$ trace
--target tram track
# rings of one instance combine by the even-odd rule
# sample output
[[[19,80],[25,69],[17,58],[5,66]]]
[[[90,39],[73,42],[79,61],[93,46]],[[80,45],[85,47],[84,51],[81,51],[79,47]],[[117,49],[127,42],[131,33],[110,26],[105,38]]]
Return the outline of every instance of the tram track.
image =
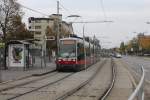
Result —
[[[103,60],[99,63],[99,62],[93,66],[88,68],[89,69],[80,72],[74,73],[58,73],[62,75],[59,76],[61,76],[65,74],[64,78],[60,78],[60,80],[55,81],[47,83],[48,84],[43,84],[43,82],[39,83],[44,85],[39,86],[36,83],[31,85],[27,85],[23,87],[18,87],[18,89],[27,88],[32,88],[32,89],[22,93],[15,93],[17,94],[13,96],[6,99],[7,100],[54,100],[101,100],[107,100],[105,99],[111,100],[112,98],[117,98],[116,95],[119,92],[117,91],[123,92],[125,91],[126,93],[121,95],[119,98],[121,98],[124,100],[126,100],[129,94],[130,95],[132,92],[132,87],[129,86],[132,86],[128,84],[126,85],[130,87],[124,87],[120,88],[120,82],[127,82],[131,81],[126,73],[127,73],[125,68],[123,68],[119,62],[113,61],[111,58],[111,61],[108,57],[107,59]],[[7,93],[13,95],[12,91],[10,92],[7,91],[6,94],[7,96]],[[47,81],[52,79],[48,78],[50,79],[46,79]],[[126,77],[124,80],[123,77]],[[118,86],[119,84],[119,88]],[[115,97],[114,96],[115,93]]]
[[[50,82],[46,84],[39,87],[33,89],[29,91],[19,94],[8,99],[6,100],[12,100],[19,97],[30,93],[36,91],[40,89],[51,85],[63,80],[74,74],[75,73],[68,73],[70,74],[66,75],[63,77],[52,82]]]
[[[69,91],[61,96],[55,99],[58,100],[63,100],[67,98],[75,93],[79,90],[86,86],[89,82],[91,82],[94,78],[99,72],[104,65],[107,61],[105,59],[105,62],[104,60],[96,71],[89,79],[85,81],[75,88]]]
[[[51,95],[51,91],[56,92],[56,94],[55,94],[54,99],[53,98],[50,98],[50,100],[55,100],[56,99],[56,100],[59,100],[60,99],[60,100],[63,100],[63,99],[60,99],[61,96],[63,96],[64,100],[66,97],[64,95],[69,94],[70,95],[70,93],[73,94],[74,93],[74,91],[79,90],[81,88],[84,87],[87,83],[90,83],[88,82],[89,81],[93,80],[94,76],[96,75],[96,73],[98,73],[98,70],[100,70],[102,66],[106,63],[106,60],[101,62],[101,63],[98,63],[98,64],[101,64],[99,66],[101,66],[101,67],[98,67],[98,68],[94,66],[95,67],[94,70],[93,70],[93,67],[89,67],[87,70],[84,70],[78,73],[76,73],[76,75],[73,75],[74,73],[59,73],[60,74],[60,76],[58,74],[53,76],[55,76],[55,78],[53,77],[52,78],[45,78],[45,79],[43,79],[43,83],[42,80],[41,81],[37,81],[37,82],[36,81],[31,83],[33,83],[26,84],[22,86],[17,86],[16,87],[9,90],[7,90],[0,92],[1,94],[0,94],[0,99],[1,99],[1,96],[6,95],[6,98],[1,100],[16,100],[17,99],[17,100],[25,100],[28,99],[28,100],[33,100],[33,98],[32,97],[30,97],[33,94],[33,95],[37,93],[37,94],[40,94],[36,96],[35,98],[38,98],[38,96],[40,96],[41,95],[41,93],[45,93],[44,95],[47,93],[48,93],[48,96],[50,96]],[[79,83],[77,83],[78,87],[76,87],[76,85],[73,85],[74,87],[69,88],[69,86],[67,87],[69,89],[63,92],[61,92],[61,88],[63,88],[63,84],[65,85],[66,82],[68,84],[68,79],[72,83],[71,81],[73,79],[74,80],[74,78],[73,77],[81,76],[82,81],[80,85],[78,85]],[[53,88],[57,87],[59,89],[59,92],[61,92],[61,93],[57,93],[55,90],[53,91]],[[91,69],[95,72],[91,72],[95,74],[92,74],[92,76],[88,75],[89,72],[88,71],[91,71]],[[87,79],[84,79],[84,77],[87,77],[87,75],[88,75],[88,77],[91,77]],[[70,92],[70,89],[71,89],[71,91],[73,91],[72,93]],[[71,75],[72,79],[69,78]],[[13,92],[13,91],[18,91],[18,92]],[[83,73],[86,73],[85,75]],[[81,75],[78,74],[80,73]],[[81,76],[83,74],[83,76]],[[60,78],[60,76],[62,77]],[[73,90],[71,88],[73,88]],[[67,93],[66,91],[68,91]],[[44,100],[43,98],[42,100]],[[59,77],[59,80],[58,77]],[[83,77],[83,80],[82,77]],[[38,99],[41,100],[41,99]],[[59,86],[59,85],[61,85]],[[48,89],[50,89],[48,90]],[[22,91],[20,92],[20,91]],[[63,93],[61,94],[61,93]],[[64,94],[64,93],[66,93]],[[9,95],[7,96],[7,95]],[[94,70],[95,70],[95,71]],[[38,82],[38,83],[37,82]],[[57,85],[58,85],[58,86]],[[64,86],[65,87],[65,86]],[[75,87],[75,88],[74,87]],[[51,88],[52,88],[52,89]],[[69,92],[70,92],[70,93]],[[49,93],[50,93],[50,94]],[[28,98],[29,97],[29,98]],[[45,98],[46,98],[46,97]],[[65,97],[65,98],[64,97]],[[30,99],[29,98],[30,98]],[[32,98],[32,99],[31,98]],[[37,99],[36,99],[37,100]],[[46,99],[47,100],[47,99]],[[49,99],[48,100],[49,100]]]
[[[1,83],[0,86],[0,92],[1,92],[15,88],[21,86],[34,82],[44,79],[48,77],[51,77],[57,74],[58,72],[55,70],[51,71],[50,71],[48,75],[48,73],[46,74],[41,75],[39,74],[34,74],[30,76],[25,77],[10,81],[5,83]]]
[[[11,100],[19,97],[24,95],[38,90],[45,87],[56,83],[60,81],[65,79],[74,74],[75,73],[65,73],[65,74],[57,72],[53,72],[52,74],[51,72],[51,75],[43,77],[30,81],[17,85],[16,85],[13,87],[9,87],[1,90],[0,93],[0,99],[4,97],[2,96],[7,96],[6,98],[2,99],[3,100]],[[31,87],[28,89],[30,90],[24,91],[21,93],[13,93],[9,91],[12,91],[16,89],[22,90],[23,88],[27,88],[27,86]],[[52,79],[49,83],[49,81],[52,77],[53,81]],[[41,84],[40,83],[40,82],[42,83],[42,80],[44,84]],[[46,79],[47,81],[44,83],[44,82]],[[38,83],[39,85],[37,86],[36,86]],[[10,95],[12,96],[9,97],[9,95]],[[35,84],[35,88],[34,85],[34,83]]]
[[[110,93],[114,86],[116,78],[116,73],[117,73],[114,61],[112,60],[114,59],[111,59],[112,73],[112,78],[111,82],[109,86],[106,90],[103,95],[98,98],[98,100],[106,100],[106,99]]]
[[[61,91],[61,87],[62,89],[64,84],[65,85],[69,84],[67,83],[68,79],[71,83],[70,79],[71,80],[78,77],[79,76],[81,76],[81,81],[84,81],[88,79],[85,78],[84,80],[84,77],[88,77],[91,76],[87,73],[92,72],[92,73],[96,72],[94,71],[95,70],[97,70],[97,68],[98,67],[93,66],[93,67],[91,67],[90,67],[86,70],[84,70],[80,72],[77,72],[74,76],[73,74],[75,73],[69,73],[71,74],[67,76],[63,78],[62,78],[59,80],[52,82],[49,83],[41,86],[33,87],[33,85],[31,86],[27,86],[29,85],[20,88],[20,89],[23,88],[33,88],[31,89],[33,90],[29,91],[15,95],[15,96],[7,98],[6,100],[17,100],[15,99],[20,100],[27,100],[25,99],[31,100],[35,99],[36,98],[36,100],[38,100],[38,96],[41,96],[42,94],[41,93],[45,93],[44,96],[46,93],[47,91],[48,93],[48,96],[52,95],[50,94],[49,93],[56,92],[54,89],[54,91],[52,90],[56,87],[59,88],[59,92],[60,92],[62,93],[65,93],[65,91],[63,92],[64,91],[61,92]],[[57,93],[54,98],[56,98],[54,99],[51,98],[50,100],[55,100],[58,96],[59,97],[58,93]],[[34,98],[33,99],[35,93],[40,93],[39,95],[35,95],[37,96]],[[10,93],[12,93],[12,90],[11,92],[7,91],[9,92],[5,92],[9,94]],[[58,85],[62,85],[62,86],[56,86]],[[67,87],[69,89],[70,89],[68,85]],[[33,95],[32,96],[32,97],[29,96]],[[47,98],[45,96],[43,97]],[[94,69],[93,71],[93,69],[93,68],[94,67]],[[68,77],[71,76],[70,78]],[[83,76],[83,80],[82,78]],[[66,82],[67,84],[65,84]],[[41,100],[40,98],[39,100]],[[44,100],[43,98],[42,100]],[[80,74],[82,75],[79,75]],[[42,82],[41,83],[42,85]],[[48,90],[49,89],[51,90]]]
[[[27,79],[31,77],[38,76],[43,76],[47,74],[49,74],[57,71],[56,70],[56,69],[43,73],[37,74],[32,74],[28,76],[26,76],[19,78],[6,81],[0,83],[0,85],[7,84],[11,83],[12,82],[23,80]]]

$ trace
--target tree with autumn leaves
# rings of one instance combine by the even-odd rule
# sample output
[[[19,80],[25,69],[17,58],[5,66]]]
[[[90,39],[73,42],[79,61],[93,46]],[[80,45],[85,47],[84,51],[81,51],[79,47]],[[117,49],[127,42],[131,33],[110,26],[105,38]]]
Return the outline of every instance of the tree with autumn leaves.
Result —
[[[45,31],[47,37],[54,36],[55,38],[55,40],[47,40],[47,48],[50,49],[54,49],[54,51],[57,47],[57,39],[56,41],[57,37],[57,30],[58,28],[57,23],[55,20],[51,26],[47,26],[47,27]],[[71,31],[68,30],[64,28],[64,25],[66,24],[60,23],[59,26],[59,38],[66,37],[70,37],[68,36],[72,34]],[[68,28],[69,30],[69,25]]]
[[[139,33],[137,37],[135,37],[126,44],[125,45],[123,41],[120,45],[120,51],[121,53],[126,52],[129,54],[134,54],[139,55],[150,54],[150,36],[148,35],[140,34]]]
[[[6,43],[11,39],[16,40],[16,39],[19,40],[33,37],[26,28],[24,23],[22,23],[22,19],[23,13],[20,8],[20,6],[16,1],[18,0],[0,0],[0,29],[1,29],[3,34],[2,39],[3,42]],[[6,56],[7,52],[6,45],[4,51],[5,51],[4,56],[4,65],[5,69],[7,69],[6,64]]]
[[[12,40],[24,40],[33,38],[33,34],[29,31],[27,29],[25,23],[22,23],[22,19],[20,15],[15,15],[17,16],[13,16],[12,23],[10,27],[11,27],[9,31],[8,29],[7,35],[7,39]]]
[[[20,8],[20,5],[15,1],[17,0],[1,0],[0,3],[0,29],[2,30],[3,34],[3,41],[6,42],[11,39],[16,39],[20,40],[22,39],[31,38],[33,37],[30,32],[26,29],[26,27],[24,23],[22,23],[22,19],[23,13]]]

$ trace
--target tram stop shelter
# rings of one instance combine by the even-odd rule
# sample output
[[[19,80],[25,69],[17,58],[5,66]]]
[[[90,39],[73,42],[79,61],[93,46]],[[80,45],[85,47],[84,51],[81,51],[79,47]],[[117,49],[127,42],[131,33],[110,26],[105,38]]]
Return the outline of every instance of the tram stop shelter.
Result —
[[[8,69],[11,68],[23,68],[24,70],[33,66],[33,63],[32,58],[30,54],[30,46],[32,45],[31,43],[19,40],[12,40],[8,42],[7,43],[7,49],[8,51],[7,58],[6,62],[7,60],[7,65]]]

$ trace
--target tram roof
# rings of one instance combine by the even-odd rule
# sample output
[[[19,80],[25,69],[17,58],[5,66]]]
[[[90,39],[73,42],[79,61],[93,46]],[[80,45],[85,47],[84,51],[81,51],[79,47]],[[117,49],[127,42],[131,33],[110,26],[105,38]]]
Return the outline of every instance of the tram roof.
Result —
[[[83,38],[79,38],[71,37],[68,37],[60,39],[61,40],[83,40]]]

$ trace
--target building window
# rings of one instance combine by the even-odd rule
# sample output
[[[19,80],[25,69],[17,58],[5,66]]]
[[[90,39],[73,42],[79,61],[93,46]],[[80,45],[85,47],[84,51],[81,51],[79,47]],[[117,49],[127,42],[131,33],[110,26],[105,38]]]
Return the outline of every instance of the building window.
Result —
[[[41,23],[41,20],[35,20],[35,23]]]
[[[41,26],[35,26],[35,29],[41,29]]]
[[[31,29],[31,26],[29,26],[29,29]]]
[[[29,20],[29,23],[31,23],[31,20]]]
[[[40,35],[42,34],[40,33],[42,32],[38,31],[36,32],[35,33],[35,34]]]

